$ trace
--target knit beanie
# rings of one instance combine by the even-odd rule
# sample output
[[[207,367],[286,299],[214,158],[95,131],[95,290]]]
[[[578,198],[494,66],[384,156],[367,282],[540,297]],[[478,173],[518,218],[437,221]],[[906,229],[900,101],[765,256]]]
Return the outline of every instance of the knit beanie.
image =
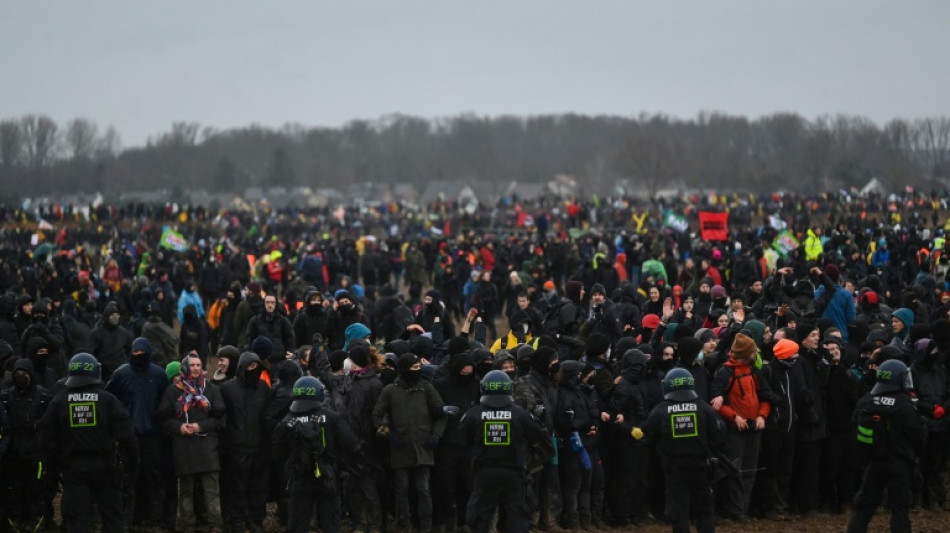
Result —
[[[347,349],[350,342],[356,339],[362,339],[367,337],[371,334],[371,330],[364,324],[357,322],[348,326],[345,331],[345,340],[343,348],[345,350]]]
[[[913,325],[915,316],[913,311],[908,308],[900,308],[892,312],[892,316],[897,318],[904,323],[905,328],[908,328]]]
[[[171,380],[180,373],[181,363],[178,361],[169,362],[165,368],[165,372],[169,380]]]
[[[594,358],[606,353],[610,346],[610,339],[605,335],[598,332],[593,332],[588,338],[585,351],[588,358]]]
[[[750,361],[755,357],[756,351],[756,344],[750,337],[741,333],[737,333],[734,339],[731,351],[736,360],[745,361]]]
[[[775,358],[781,360],[787,359],[792,356],[798,353],[799,347],[796,342],[786,339],[781,339],[773,346],[772,351]]]

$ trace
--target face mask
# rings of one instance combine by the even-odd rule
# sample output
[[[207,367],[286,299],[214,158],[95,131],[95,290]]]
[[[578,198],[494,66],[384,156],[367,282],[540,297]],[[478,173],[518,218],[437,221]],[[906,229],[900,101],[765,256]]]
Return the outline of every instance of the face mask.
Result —
[[[669,359],[667,360],[662,360],[657,362],[657,366],[661,371],[666,372],[670,370],[675,364],[675,359]]]
[[[246,383],[250,385],[251,384],[255,384],[260,378],[263,370],[260,366],[252,370],[246,370],[245,374],[246,378]]]
[[[120,318],[120,317],[115,316],[117,317],[110,316],[108,319],[108,323],[113,326],[118,326]]]
[[[402,376],[404,380],[407,384],[412,385],[416,384],[421,378],[422,373],[421,370],[410,370]]]
[[[483,376],[492,370],[492,363],[479,363],[476,367],[476,371],[478,375],[482,375]],[[474,373],[473,376],[474,378]]]
[[[344,305],[340,305],[339,308],[344,311],[349,311],[353,308],[352,304],[342,304]]]
[[[705,357],[703,352],[701,350],[695,360],[698,363],[702,363]]]
[[[130,364],[134,367],[140,368],[145,367],[148,363],[148,356],[145,354],[138,354],[140,355],[133,354],[130,358]]]
[[[550,366],[549,373],[549,375],[554,376],[556,376],[560,370],[560,364],[559,362],[555,362],[554,364]]]
[[[14,375],[14,383],[16,388],[21,391],[28,387],[30,383],[30,379],[29,376],[23,375]]]

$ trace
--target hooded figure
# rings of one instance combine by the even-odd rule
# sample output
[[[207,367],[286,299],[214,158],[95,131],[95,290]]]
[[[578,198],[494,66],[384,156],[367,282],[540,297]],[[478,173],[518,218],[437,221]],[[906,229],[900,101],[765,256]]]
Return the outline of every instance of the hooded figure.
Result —
[[[23,358],[15,361],[12,372],[12,385],[0,393],[0,403],[5,407],[8,425],[5,429],[4,441],[7,447],[3,460],[3,471],[6,482],[2,491],[9,520],[23,529],[35,530],[44,514],[46,480],[37,478],[36,473],[42,466],[41,446],[38,423],[43,416],[51,399],[48,390],[37,384],[32,363],[29,359]]]
[[[103,319],[97,327],[92,331],[93,353],[102,366],[102,377],[106,381],[117,368],[126,363],[127,355],[131,350],[131,343],[133,339],[131,332],[119,324],[119,312],[117,304],[110,302],[106,305],[103,315]]]
[[[592,519],[589,507],[584,500],[589,498],[590,470],[590,466],[585,467],[582,461],[581,450],[572,449],[573,438],[578,437],[585,450],[595,450],[597,445],[597,429],[600,425],[599,410],[589,390],[582,382],[582,378],[586,364],[572,360],[562,363],[560,370],[562,376],[558,386],[557,400],[554,419],[555,429],[559,439],[559,468],[564,475],[562,484],[563,500],[563,522],[566,529],[576,529],[582,525],[589,528]]]
[[[222,457],[227,457],[229,464],[223,469],[221,486],[227,496],[224,500],[228,508],[234,530],[245,527],[245,516],[250,521],[253,529],[261,527],[265,518],[270,459],[269,446],[272,428],[267,416],[270,407],[271,391],[261,377],[263,369],[261,358],[256,353],[244,352],[239,359],[236,372],[236,378],[221,385],[221,392],[226,408],[227,424],[222,437]]]
[[[683,368],[689,371],[694,379],[694,390],[701,401],[708,402],[711,377],[706,367],[697,359],[703,348],[703,344],[701,340],[694,337],[688,337],[680,340],[675,349],[676,366]]]
[[[12,295],[4,294],[0,296],[0,340],[4,340],[11,345],[14,350],[20,350],[19,342],[20,336],[15,321],[16,304]]]
[[[33,367],[33,374],[36,380],[36,384],[44,387],[48,390],[52,390],[58,379],[58,374],[52,363],[50,356],[49,345],[45,338],[41,337],[33,337],[24,348],[24,355],[31,363]]]
[[[326,335],[327,322],[329,315],[324,308],[322,294],[316,287],[308,287],[303,300],[303,311],[298,313],[293,324],[294,337],[298,345],[311,344],[318,350],[322,350]]]
[[[183,313],[184,319],[181,324],[178,353],[187,353],[194,351],[198,354],[203,363],[206,365],[210,347],[209,343],[210,339],[209,327],[194,305],[189,304],[184,307]]]
[[[62,349],[65,345],[65,337],[59,320],[51,320],[46,301],[41,299],[32,308],[31,318],[32,322],[23,332],[19,340],[19,346],[25,347],[33,337],[43,337],[47,342],[50,354],[51,364],[59,375],[65,375],[62,354]]]

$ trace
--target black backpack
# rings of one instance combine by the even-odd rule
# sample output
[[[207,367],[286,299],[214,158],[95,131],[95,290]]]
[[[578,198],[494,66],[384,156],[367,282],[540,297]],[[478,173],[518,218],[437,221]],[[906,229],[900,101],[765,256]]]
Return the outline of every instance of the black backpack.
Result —
[[[323,423],[325,415],[312,415],[307,422],[299,423],[294,426],[295,451],[287,465],[299,476],[297,477],[313,478],[321,491],[327,493],[336,492],[336,473],[333,460],[327,451],[325,427]]]
[[[873,459],[882,459],[887,457],[891,446],[891,424],[890,417],[891,409],[894,399],[887,396],[874,396],[875,403],[869,408],[857,412],[858,420],[856,431],[857,448],[863,456]]]

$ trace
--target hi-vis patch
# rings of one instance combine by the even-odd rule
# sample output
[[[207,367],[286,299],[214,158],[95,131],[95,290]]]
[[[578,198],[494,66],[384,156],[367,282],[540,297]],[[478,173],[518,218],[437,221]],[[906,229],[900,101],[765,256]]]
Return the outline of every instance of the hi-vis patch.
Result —
[[[484,446],[510,446],[510,422],[493,420],[484,422]]]
[[[678,438],[695,437],[698,435],[697,412],[687,412],[685,413],[678,413],[670,415],[672,438]]]
[[[97,424],[97,402],[76,402],[68,404],[70,417],[70,428],[95,427]]]

